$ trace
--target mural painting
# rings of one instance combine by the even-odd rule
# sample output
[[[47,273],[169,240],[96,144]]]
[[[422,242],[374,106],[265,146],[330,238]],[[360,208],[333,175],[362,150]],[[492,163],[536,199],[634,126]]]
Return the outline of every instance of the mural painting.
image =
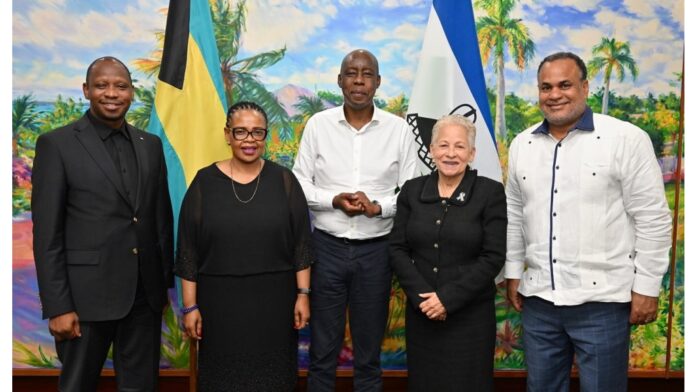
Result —
[[[681,91],[684,20],[682,0],[647,2],[636,0],[522,0],[496,1],[474,0],[474,8],[480,48],[501,165],[505,174],[508,145],[515,135],[543,118],[537,106],[536,67],[543,57],[558,50],[574,51],[586,60],[590,71],[590,108],[636,124],[649,134],[663,174],[668,203],[678,212],[671,332],[669,328],[670,274],[665,275],[657,322],[633,328],[630,365],[633,370],[684,369],[684,172],[677,171]],[[133,73],[137,99],[127,118],[132,124],[147,130],[154,100],[168,4],[166,0],[109,2],[101,0],[39,0],[32,2],[13,2],[13,44],[12,159],[13,181],[13,368],[59,368],[52,339],[41,315],[32,251],[31,196],[31,170],[37,136],[80,117],[88,108],[80,90],[88,63],[98,56],[113,55],[127,62]],[[382,82],[375,101],[379,107],[406,118],[420,49],[431,2],[418,0],[269,1],[213,0],[209,1],[228,103],[243,99],[255,101],[268,111],[273,132],[267,143],[266,158],[291,168],[305,122],[312,114],[343,103],[336,79],[342,57],[353,48],[368,48],[379,58]],[[496,304],[497,322],[496,369],[524,369],[519,316],[506,301],[503,286],[499,286]],[[405,370],[404,295],[394,282],[390,304],[390,315],[383,343],[382,364],[385,369]],[[175,290],[171,290],[171,303],[163,321],[162,369],[188,367],[188,340],[180,330],[180,303]],[[300,366],[306,369],[309,334],[305,329],[300,336]],[[349,333],[339,359],[340,367],[350,367],[352,356]],[[675,194],[676,184],[681,184],[679,196]]]

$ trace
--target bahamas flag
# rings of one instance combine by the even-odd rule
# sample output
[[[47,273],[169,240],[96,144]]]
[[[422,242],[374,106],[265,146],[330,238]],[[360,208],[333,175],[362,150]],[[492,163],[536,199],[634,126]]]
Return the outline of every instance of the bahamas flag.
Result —
[[[168,171],[170,193],[174,210],[175,226],[178,221],[179,209],[186,190],[198,170],[214,161],[230,157],[230,151],[225,142],[223,131],[226,119],[226,101],[208,0],[170,0],[166,25],[163,55],[156,87],[155,101],[148,129],[162,139]]]
[[[437,119],[446,114],[460,114],[469,118],[476,126],[477,131],[476,144],[477,153],[473,166],[479,174],[501,182],[502,177],[485,85],[471,0],[434,0],[431,8],[409,106],[407,120],[415,136],[422,174],[429,173],[434,167],[428,149],[431,139],[432,128]]]

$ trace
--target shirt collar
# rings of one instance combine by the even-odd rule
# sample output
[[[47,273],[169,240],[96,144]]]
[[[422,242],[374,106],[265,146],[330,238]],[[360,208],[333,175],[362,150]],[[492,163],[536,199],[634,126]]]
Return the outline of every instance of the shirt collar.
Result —
[[[88,110],[86,114],[92,125],[101,139],[104,141],[114,134],[121,132],[127,140],[130,140],[130,136],[128,132],[126,125],[125,127],[126,122],[124,121],[120,128],[116,129],[111,128],[100,121]]]
[[[385,116],[384,112],[375,105],[373,105],[374,109],[371,121],[368,123],[369,125],[378,124],[384,120]],[[344,106],[343,104],[337,108],[341,109],[338,112],[338,122],[340,123],[349,124],[345,116]]]
[[[474,184],[477,177],[477,170],[467,167],[464,176],[455,190],[449,198],[447,199],[450,204],[459,205],[464,205],[470,199]],[[427,178],[420,196],[420,200],[425,203],[440,202],[443,198],[440,197],[438,186],[438,178],[439,174],[436,169]]]
[[[586,105],[585,111],[577,122],[570,130],[590,131],[594,131],[593,113],[590,107]],[[541,133],[545,134],[549,134],[549,127],[548,122],[545,118],[542,123],[531,133],[533,134],[537,134]]]

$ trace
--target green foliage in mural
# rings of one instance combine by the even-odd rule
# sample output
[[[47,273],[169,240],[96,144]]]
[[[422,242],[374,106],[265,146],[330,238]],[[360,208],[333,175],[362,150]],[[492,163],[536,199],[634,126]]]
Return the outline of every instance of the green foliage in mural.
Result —
[[[588,77],[591,78],[601,73],[603,74],[603,81],[604,91],[601,109],[601,113],[608,114],[610,87],[610,82],[613,74],[619,81],[623,81],[627,72],[629,72],[634,82],[638,74],[638,69],[635,61],[631,54],[630,43],[619,41],[614,38],[602,37],[600,42],[592,48],[592,59],[587,63]]]
[[[57,357],[51,356],[47,356],[40,345],[38,347],[36,353],[20,341],[13,339],[13,349],[23,355],[23,358],[19,360],[15,359],[17,361],[23,364],[36,368],[42,368],[49,369],[56,368]]]
[[[183,329],[178,318],[171,305],[168,306],[163,314],[163,323],[161,353],[161,358],[169,364],[173,368],[188,368],[189,364],[189,345],[190,341]]]
[[[155,87],[149,87],[135,86],[135,97],[138,102],[142,104],[141,106],[135,108],[131,108],[127,115],[127,121],[134,126],[143,130],[147,129],[149,124],[151,113],[154,107],[155,91]]]
[[[321,90],[317,92],[317,94],[321,99],[326,101],[334,105],[335,106],[339,106],[343,104],[344,99],[342,95],[331,91]]]
[[[519,70],[525,69],[535,54],[536,47],[528,27],[518,18],[513,17],[513,11],[519,0],[474,0],[474,6],[487,14],[476,19],[476,26],[481,59],[484,65],[492,60],[496,76],[496,104],[489,107],[495,107],[497,115],[493,114],[496,139],[507,140],[507,128],[506,119],[504,115],[506,104],[504,99],[506,95],[505,90],[504,69],[506,52]]]

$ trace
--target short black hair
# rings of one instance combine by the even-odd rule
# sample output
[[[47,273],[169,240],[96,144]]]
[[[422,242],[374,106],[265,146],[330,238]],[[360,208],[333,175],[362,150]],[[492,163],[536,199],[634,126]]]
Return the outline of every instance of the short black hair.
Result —
[[[562,59],[572,59],[577,65],[581,72],[581,80],[587,80],[587,68],[583,60],[577,55],[571,52],[558,52],[548,56],[543,59],[538,68],[537,72],[537,76],[539,75],[542,67],[545,63],[554,61]]]
[[[130,84],[132,85],[132,79],[130,71],[126,65],[122,61],[115,57],[111,56],[104,56],[96,59],[89,65],[86,72],[85,83],[89,85],[89,80],[93,67],[99,62],[108,60],[117,62],[119,64],[126,70]]]
[[[264,109],[259,105],[253,102],[247,101],[239,101],[229,107],[226,118],[228,123],[233,114],[241,110],[253,110],[261,113],[264,119],[268,128],[268,118],[266,113]]]

